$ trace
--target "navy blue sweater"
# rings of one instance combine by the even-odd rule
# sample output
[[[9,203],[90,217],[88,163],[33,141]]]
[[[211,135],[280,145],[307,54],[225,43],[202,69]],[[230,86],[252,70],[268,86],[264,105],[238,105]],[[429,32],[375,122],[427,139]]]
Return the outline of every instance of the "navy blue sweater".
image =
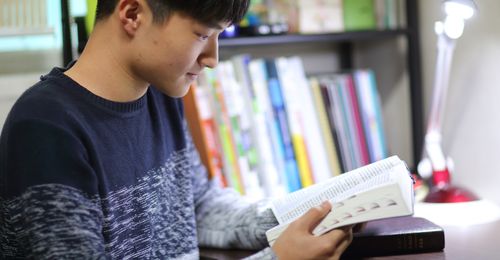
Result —
[[[114,258],[198,258],[198,246],[261,248],[265,246],[265,230],[275,225],[276,221],[269,210],[261,210],[258,205],[245,203],[232,191],[220,188],[208,180],[186,128],[181,100],[165,96],[152,87],[138,100],[125,103],[112,102],[96,96],[63,74],[63,70],[56,68],[23,94],[13,107],[5,123],[0,141],[0,257],[39,257],[43,258],[104,256]],[[272,255],[268,248],[260,255]]]

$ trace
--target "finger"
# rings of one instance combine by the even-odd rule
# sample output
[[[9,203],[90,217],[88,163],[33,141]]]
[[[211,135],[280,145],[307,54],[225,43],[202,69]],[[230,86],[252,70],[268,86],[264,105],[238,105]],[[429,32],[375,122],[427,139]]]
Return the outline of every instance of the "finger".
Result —
[[[347,226],[343,227],[340,227],[332,230],[322,235],[326,239],[328,239],[329,243],[335,246],[336,246],[344,239],[349,236],[350,233],[352,233],[352,229]]]
[[[343,245],[344,241],[351,241],[350,234],[353,234],[351,229],[344,230],[341,228],[331,230],[331,231],[318,237],[314,237],[318,240],[315,242],[315,246],[317,246],[316,251],[318,252],[326,258],[336,255],[338,250],[345,251],[345,245]]]
[[[316,207],[314,207],[309,210],[301,217],[297,220],[297,224],[306,227],[309,232],[313,232],[312,231],[319,223],[330,211],[332,207],[331,203],[329,201],[325,201],[320,205]]]
[[[338,244],[334,253],[330,259],[340,259],[341,255],[345,252],[351,243],[353,239],[353,233],[351,229],[350,232],[346,233],[346,235],[342,241]]]
[[[347,239],[344,239],[338,246],[333,254],[333,255],[330,256],[329,259],[340,259],[340,258],[345,251],[346,251],[349,246],[351,242]]]

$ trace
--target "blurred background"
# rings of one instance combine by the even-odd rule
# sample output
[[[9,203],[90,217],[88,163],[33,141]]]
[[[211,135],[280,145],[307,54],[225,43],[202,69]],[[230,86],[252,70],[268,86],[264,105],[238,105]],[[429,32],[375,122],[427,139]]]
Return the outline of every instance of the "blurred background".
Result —
[[[479,10],[475,16],[466,23],[464,34],[457,42],[451,72],[449,89],[443,124],[443,148],[445,153],[452,157],[455,163],[455,170],[452,176],[452,182],[470,189],[481,197],[493,201],[500,206],[500,175],[496,161],[500,156],[500,75],[498,71],[500,67],[500,17],[497,12],[500,8],[500,1],[492,0],[475,0]],[[61,2],[53,0],[1,0],[0,5],[0,74],[0,128],[3,123],[11,107],[20,94],[54,66],[63,66],[61,14]],[[404,159],[412,160],[409,111],[403,106],[408,95],[406,88],[397,88],[401,84],[406,84],[407,78],[406,72],[399,66],[406,66],[398,62],[378,70],[383,74],[388,74],[396,86],[389,91],[382,90],[385,122],[401,122],[401,124],[387,123],[385,129],[390,150],[395,152]],[[436,36],[434,32],[434,22],[444,18],[440,0],[418,0],[418,4],[420,40],[422,65],[422,85],[424,97],[424,115],[428,115],[430,103],[436,58]],[[374,49],[373,44],[368,52],[359,51],[361,65],[380,66],[380,59],[397,59],[390,56],[399,56],[399,43],[385,44]],[[86,16],[94,10],[84,1],[69,1],[71,17]],[[320,55],[312,55],[305,59],[305,66],[313,70],[335,65]],[[12,14],[24,8],[27,10],[26,18],[12,18]],[[76,57],[78,41],[74,37],[72,47]],[[76,26],[73,22],[71,30],[76,35]],[[13,23],[18,24],[20,28],[10,29]],[[291,48],[289,53],[304,51]],[[233,55],[222,51],[221,57]]]

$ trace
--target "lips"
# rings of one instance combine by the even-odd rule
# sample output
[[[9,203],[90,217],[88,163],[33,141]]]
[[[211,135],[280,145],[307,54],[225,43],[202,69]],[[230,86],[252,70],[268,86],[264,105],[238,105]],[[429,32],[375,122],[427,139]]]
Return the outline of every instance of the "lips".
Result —
[[[192,80],[196,80],[198,76],[198,74],[196,73],[189,73],[185,74],[188,75],[186,76]]]

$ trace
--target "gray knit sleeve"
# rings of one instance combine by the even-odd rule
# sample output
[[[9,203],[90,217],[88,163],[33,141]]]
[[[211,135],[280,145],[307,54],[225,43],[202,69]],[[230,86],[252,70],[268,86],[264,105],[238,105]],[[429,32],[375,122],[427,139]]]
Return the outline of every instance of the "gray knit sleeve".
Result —
[[[259,250],[269,246],[264,232],[278,224],[266,201],[262,201],[258,203],[251,203],[231,188],[222,188],[218,186],[217,181],[213,180],[208,180],[206,170],[200,160],[198,153],[192,143],[189,133],[187,131],[187,144],[193,169],[193,175],[192,179],[194,200],[197,226],[197,233],[199,245],[205,247],[250,249]]]
[[[265,206],[266,202],[256,203],[249,203],[242,197],[231,189],[221,189],[216,187],[212,182],[209,189],[197,204],[196,209],[196,213],[198,237],[200,245],[209,247],[224,248],[261,249],[267,246],[267,240],[265,236],[265,231],[277,225],[278,223],[271,210]]]

